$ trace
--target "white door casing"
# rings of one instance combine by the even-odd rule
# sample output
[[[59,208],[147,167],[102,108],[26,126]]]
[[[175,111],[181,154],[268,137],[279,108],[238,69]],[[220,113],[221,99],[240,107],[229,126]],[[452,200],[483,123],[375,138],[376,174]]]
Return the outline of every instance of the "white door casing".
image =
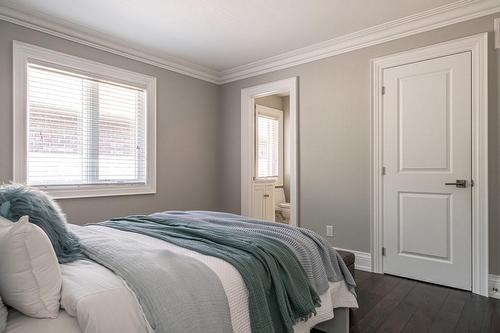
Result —
[[[467,290],[471,290],[471,74],[471,52],[457,54],[389,68],[383,71],[383,81],[385,92],[383,96],[383,165],[385,169],[383,180],[383,214],[385,255],[383,259],[383,272]],[[446,185],[457,180],[467,180],[466,188]]]
[[[384,221],[384,209],[383,158],[383,105],[382,90],[385,70],[391,68],[404,65],[466,52],[470,52],[471,58],[471,158],[471,177],[474,181],[474,187],[470,188],[472,205],[471,245],[472,267],[472,291],[483,296],[488,296],[488,140],[488,107],[487,103],[488,71],[487,65],[488,45],[488,35],[484,33],[378,58],[371,61],[372,76],[371,153],[371,201],[372,271],[380,273],[384,271],[382,251]],[[433,247],[432,251],[439,251],[443,249]],[[437,201],[444,207],[443,201]],[[456,190],[452,187],[449,192]]]
[[[289,103],[290,121],[289,125],[290,149],[289,159],[290,167],[290,200],[291,208],[290,225],[295,226],[300,226],[299,215],[299,199],[298,164],[298,108],[297,77],[292,77],[287,79],[271,82],[251,87],[245,88],[241,90],[241,215],[250,216],[252,211],[253,176],[255,175],[255,162],[254,164],[255,149],[254,145],[255,125],[254,107],[256,98],[277,94],[288,94],[289,98]]]

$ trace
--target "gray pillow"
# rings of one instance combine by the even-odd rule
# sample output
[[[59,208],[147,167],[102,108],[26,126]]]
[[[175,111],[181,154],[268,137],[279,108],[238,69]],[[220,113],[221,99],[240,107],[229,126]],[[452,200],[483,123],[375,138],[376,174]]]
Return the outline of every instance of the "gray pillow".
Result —
[[[0,297],[0,333],[2,333],[5,331],[7,319],[7,310]]]
[[[0,186],[0,215],[9,220],[14,222],[19,220],[22,216],[29,215],[29,221],[39,227],[46,233],[50,240],[60,263],[66,263],[82,259],[79,240],[76,236],[67,229],[66,224],[66,219],[57,203],[53,200],[45,193],[21,184],[6,184]]]

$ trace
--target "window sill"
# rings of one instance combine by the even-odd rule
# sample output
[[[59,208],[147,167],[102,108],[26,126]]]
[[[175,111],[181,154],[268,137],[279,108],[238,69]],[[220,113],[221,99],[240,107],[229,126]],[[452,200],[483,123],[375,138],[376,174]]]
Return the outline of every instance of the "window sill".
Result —
[[[91,185],[69,186],[32,186],[48,194],[55,199],[87,198],[98,197],[122,196],[131,195],[156,194],[156,186],[149,184],[122,184],[120,185]]]
[[[257,183],[275,183],[279,180],[275,177],[263,177],[261,178],[254,178],[254,182]]]

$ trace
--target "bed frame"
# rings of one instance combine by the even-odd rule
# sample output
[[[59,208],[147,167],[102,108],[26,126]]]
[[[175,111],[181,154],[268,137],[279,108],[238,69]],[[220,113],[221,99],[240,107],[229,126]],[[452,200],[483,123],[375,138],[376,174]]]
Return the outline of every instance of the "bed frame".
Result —
[[[349,308],[336,308],[334,311],[334,318],[316,325],[314,328],[322,331],[326,333],[349,333]]]

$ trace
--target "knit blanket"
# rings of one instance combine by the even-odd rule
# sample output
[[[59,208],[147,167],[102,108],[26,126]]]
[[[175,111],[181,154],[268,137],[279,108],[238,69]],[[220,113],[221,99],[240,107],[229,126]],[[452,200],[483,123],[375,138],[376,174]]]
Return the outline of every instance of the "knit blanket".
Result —
[[[346,280],[348,286],[354,287],[354,281],[340,257],[320,236],[306,229],[296,228],[246,218],[232,214],[192,211],[194,212],[168,212],[114,219],[98,224],[126,231],[135,232],[161,239],[182,247],[222,259],[230,263],[239,271],[249,292],[249,307],[252,332],[292,332],[294,323],[301,320],[306,320],[315,313],[315,308],[320,305],[318,294],[327,290],[329,281]]]
[[[328,281],[335,282],[344,280],[351,291],[355,294],[354,289],[356,285],[353,277],[339,254],[325,239],[315,232],[305,228],[295,227],[289,226],[285,224],[271,223],[267,221],[258,220],[234,214],[220,212],[200,211],[190,211],[186,212],[178,211],[167,212],[165,213],[200,219],[215,224],[225,226],[233,230],[237,230],[245,233],[260,234],[285,244],[292,250],[301,264],[314,287],[320,295],[329,288]]]
[[[84,254],[94,261],[108,268],[125,280],[136,296],[149,323],[156,333],[178,333],[195,332],[228,333],[232,332],[232,328],[229,307],[225,291],[216,273],[204,264],[196,259],[161,248],[157,248],[131,239],[125,235],[111,235],[91,226],[72,229],[78,234]]]

